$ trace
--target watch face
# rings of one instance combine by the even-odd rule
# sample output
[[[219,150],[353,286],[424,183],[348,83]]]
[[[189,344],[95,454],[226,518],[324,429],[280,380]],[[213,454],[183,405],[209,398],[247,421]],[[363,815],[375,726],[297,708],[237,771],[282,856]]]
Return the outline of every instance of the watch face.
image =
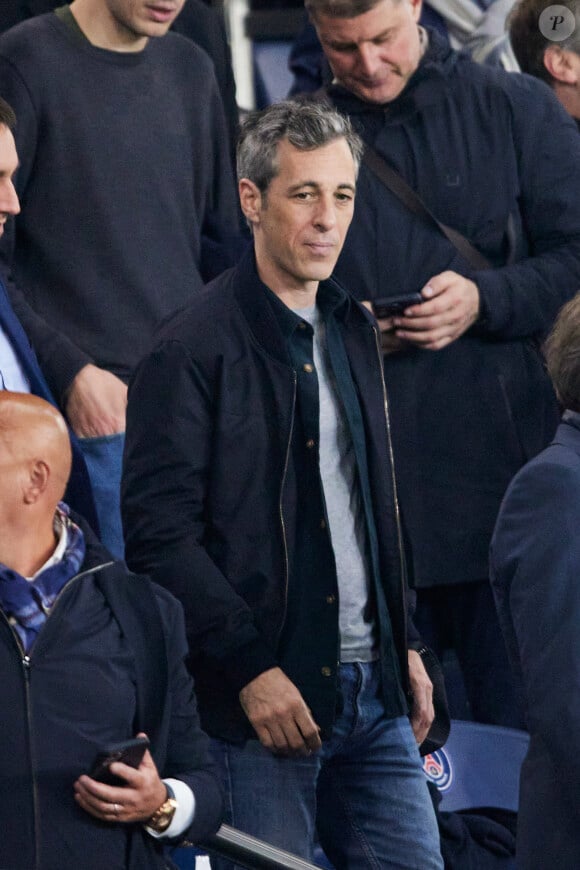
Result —
[[[159,833],[165,831],[170,825],[177,808],[177,800],[170,798],[163,803],[153,815],[149,821],[148,825],[154,830]]]

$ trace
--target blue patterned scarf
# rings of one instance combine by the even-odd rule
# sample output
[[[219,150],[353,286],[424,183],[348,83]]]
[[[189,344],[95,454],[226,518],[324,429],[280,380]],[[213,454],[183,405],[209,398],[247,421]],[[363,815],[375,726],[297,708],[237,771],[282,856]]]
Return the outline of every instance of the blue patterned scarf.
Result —
[[[66,544],[62,558],[39,572],[33,580],[28,580],[13,570],[0,563],[0,606],[12,624],[19,636],[27,653],[31,650],[39,631],[63,586],[78,573],[85,557],[85,540],[81,529],[73,523],[69,516],[69,508],[63,503],[59,503],[55,517],[55,532],[58,536],[62,534],[66,535]]]

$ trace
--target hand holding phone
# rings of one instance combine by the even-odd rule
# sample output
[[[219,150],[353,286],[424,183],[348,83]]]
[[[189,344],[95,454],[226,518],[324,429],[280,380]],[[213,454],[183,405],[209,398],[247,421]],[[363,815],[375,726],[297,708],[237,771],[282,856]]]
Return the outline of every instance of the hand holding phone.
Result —
[[[149,745],[149,740],[145,737],[137,737],[121,742],[107,745],[98,752],[93,763],[90,773],[91,778],[108,785],[125,787],[125,780],[111,773],[109,767],[114,762],[120,762],[137,769],[142,761],[145,752]]]
[[[382,319],[400,315],[410,306],[423,303],[425,301],[421,293],[412,293],[389,297],[383,297],[372,301],[372,307],[374,315],[377,319]]]

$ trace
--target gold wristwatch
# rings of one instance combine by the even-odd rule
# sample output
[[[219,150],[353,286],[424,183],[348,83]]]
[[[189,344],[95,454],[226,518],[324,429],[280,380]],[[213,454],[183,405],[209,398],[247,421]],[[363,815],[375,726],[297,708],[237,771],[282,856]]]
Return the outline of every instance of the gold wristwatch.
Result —
[[[151,828],[156,833],[162,833],[168,829],[172,821],[178,805],[177,801],[171,788],[166,783],[167,792],[167,796],[165,800],[161,805],[146,822],[147,827]]]

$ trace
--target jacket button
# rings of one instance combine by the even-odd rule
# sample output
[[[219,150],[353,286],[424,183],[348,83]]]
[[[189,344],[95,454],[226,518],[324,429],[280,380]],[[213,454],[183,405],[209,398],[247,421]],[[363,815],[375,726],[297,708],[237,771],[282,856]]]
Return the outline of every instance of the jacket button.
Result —
[[[324,518],[320,520],[320,529],[325,530],[327,526],[325,519]]]
[[[331,595],[333,594],[326,596],[326,603],[330,605],[335,603],[336,599],[335,595]]]
[[[314,439],[308,439],[306,442],[306,446],[308,449],[312,449],[315,445],[315,443]]]
[[[332,674],[332,669],[326,666],[325,666],[321,668],[321,672],[324,677],[330,677]]]
[[[312,373],[314,369],[313,365],[308,363],[303,365],[303,370],[307,373]]]

